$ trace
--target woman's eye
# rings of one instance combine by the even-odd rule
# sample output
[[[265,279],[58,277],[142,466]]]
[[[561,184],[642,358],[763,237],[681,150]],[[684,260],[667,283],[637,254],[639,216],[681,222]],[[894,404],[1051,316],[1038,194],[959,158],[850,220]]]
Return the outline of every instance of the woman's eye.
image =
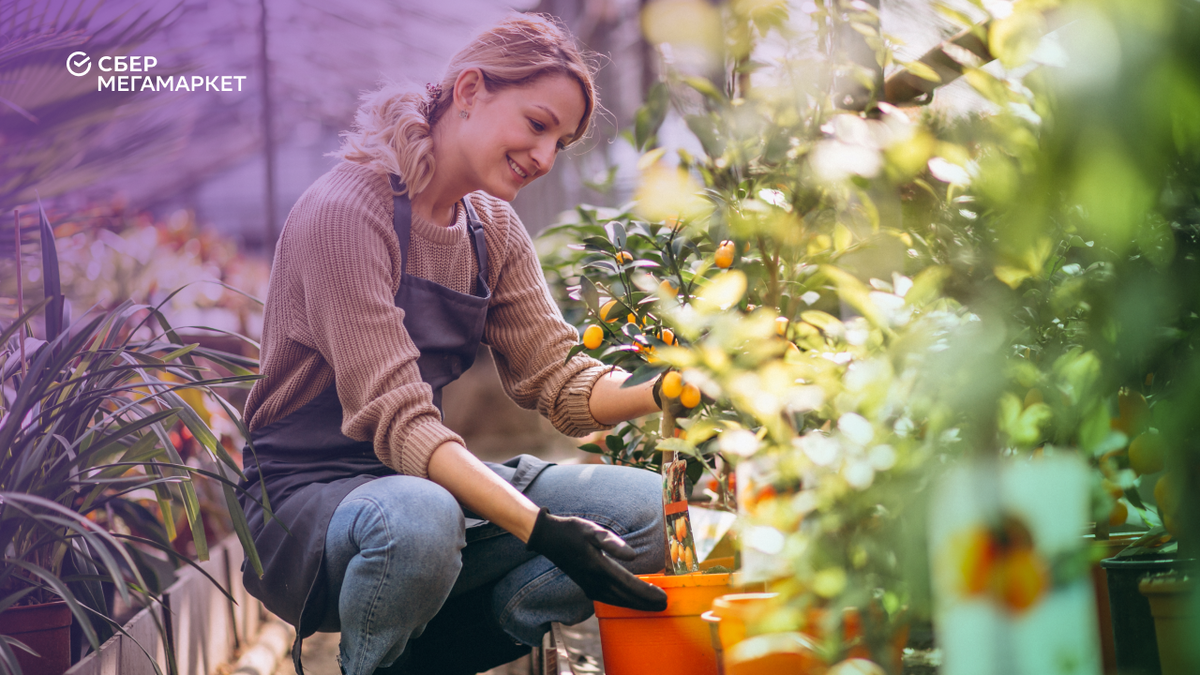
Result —
[[[566,146],[563,142],[559,141],[556,145],[556,149],[561,152],[562,151],[564,151]]]
[[[535,120],[530,120],[530,124],[535,132],[540,133],[545,129],[544,125],[539,122]]]

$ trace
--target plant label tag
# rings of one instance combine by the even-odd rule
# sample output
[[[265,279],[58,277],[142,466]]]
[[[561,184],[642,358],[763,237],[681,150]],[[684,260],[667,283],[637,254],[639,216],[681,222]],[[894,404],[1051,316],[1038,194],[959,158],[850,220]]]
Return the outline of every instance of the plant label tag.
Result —
[[[1065,673],[1099,675],[1101,669],[1095,604],[1083,531],[1088,520],[1089,498],[1087,467],[1075,457],[1055,456],[1032,462],[981,461],[962,464],[942,477],[932,495],[929,540],[937,634],[943,653],[942,675],[1033,675]]]

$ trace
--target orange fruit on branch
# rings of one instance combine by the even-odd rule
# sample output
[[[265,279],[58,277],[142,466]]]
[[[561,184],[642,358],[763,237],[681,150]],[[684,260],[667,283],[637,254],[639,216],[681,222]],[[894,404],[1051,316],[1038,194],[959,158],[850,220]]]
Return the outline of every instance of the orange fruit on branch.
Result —
[[[669,398],[678,398],[682,393],[684,388],[681,375],[677,371],[672,371],[664,375],[661,387],[661,394]]]
[[[590,325],[585,330],[583,336],[583,343],[586,348],[590,350],[598,348],[602,344],[603,338],[603,329],[597,325]]]
[[[699,390],[695,385],[689,384],[685,384],[680,395],[680,401],[686,408],[695,408],[701,402],[701,394]]]
[[[1163,470],[1165,463],[1164,450],[1161,436],[1147,432],[1139,435],[1129,444],[1128,455],[1130,467],[1139,475],[1152,474]]]
[[[617,306],[618,301],[614,299],[605,303],[600,309],[599,315],[601,320],[610,323],[617,320],[618,317],[614,316],[610,317],[609,315],[613,313],[613,309]]]
[[[1112,421],[1111,426],[1115,429],[1121,431],[1131,438],[1143,432],[1148,425],[1150,416],[1148,403],[1143,395],[1127,388],[1122,388],[1118,394],[1118,418]]]
[[[732,241],[727,240],[722,242],[715,252],[714,257],[715,265],[719,268],[724,269],[728,268],[732,265],[735,253],[735,248]]]
[[[778,336],[785,336],[790,321],[785,317],[780,316],[775,319],[775,331]]]
[[[1123,501],[1116,501],[1110,514],[1109,521],[1110,526],[1117,526],[1125,524],[1129,516],[1128,508]]]

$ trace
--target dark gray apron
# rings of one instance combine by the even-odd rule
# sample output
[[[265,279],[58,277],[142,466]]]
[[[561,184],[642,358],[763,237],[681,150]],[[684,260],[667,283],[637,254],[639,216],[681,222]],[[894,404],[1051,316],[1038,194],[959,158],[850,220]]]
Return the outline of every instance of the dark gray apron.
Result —
[[[378,477],[398,474],[379,460],[370,441],[355,441],[340,433],[343,411],[334,384],[291,415],[251,433],[252,446],[243,451],[246,479],[241,485],[258,500],[265,488],[276,517],[267,523],[260,505],[243,494],[241,498],[264,570],[261,579],[245,564],[243,568],[244,587],[270,610],[298,629],[292,657],[298,674],[304,675],[300,661],[300,641],[318,630],[338,631],[336,598],[330,598],[323,570],[324,546],[329,521],[342,499],[355,488]],[[434,404],[441,410],[441,389],[471,367],[482,338],[491,293],[487,285],[488,261],[483,227],[469,201],[464,199],[478,270],[475,295],[462,294],[428,280],[404,275],[394,300],[404,311],[404,326],[421,354],[417,362],[422,380],[432,387]],[[522,492],[548,464],[526,454],[502,463],[487,466]],[[394,196],[394,224],[404,265],[408,260],[412,208],[407,196]],[[468,541],[494,528],[483,521],[469,517]],[[393,191],[400,189],[398,178],[391,176]]]

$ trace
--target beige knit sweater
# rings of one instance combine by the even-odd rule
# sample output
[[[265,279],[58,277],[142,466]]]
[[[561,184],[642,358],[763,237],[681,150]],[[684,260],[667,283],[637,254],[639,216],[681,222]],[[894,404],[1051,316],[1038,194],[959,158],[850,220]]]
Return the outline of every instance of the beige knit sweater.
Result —
[[[380,461],[403,474],[426,477],[429,457],[442,442],[463,440],[443,425],[429,386],[421,380],[417,365],[418,351],[404,327],[404,312],[393,304],[403,273],[424,278],[465,294],[473,291],[477,268],[462,206],[454,225],[446,228],[414,217],[412,224],[409,261],[402,261],[394,226],[392,193],[386,175],[367,166],[344,162],[317,180],[301,197],[290,213],[277,246],[265,308],[260,378],[251,389],[244,416],[251,431],[281,420],[335,382],[343,410],[342,433],[355,440],[372,440]],[[489,259],[488,285],[493,291],[482,341],[491,346],[505,393],[523,408],[536,409],[564,434],[578,436],[605,427],[590,414],[589,399],[594,383],[608,368],[596,360],[579,354],[566,362],[566,354],[578,340],[578,332],[564,321],[547,288],[530,237],[509,204],[478,191],[468,195],[483,224]]]

